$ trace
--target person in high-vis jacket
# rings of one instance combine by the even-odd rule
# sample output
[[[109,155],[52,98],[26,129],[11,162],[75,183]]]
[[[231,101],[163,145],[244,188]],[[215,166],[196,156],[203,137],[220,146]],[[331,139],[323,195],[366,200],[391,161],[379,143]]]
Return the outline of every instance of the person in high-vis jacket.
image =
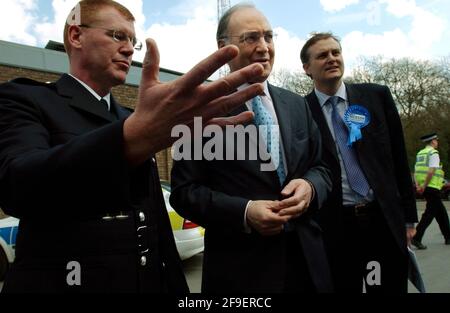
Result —
[[[445,244],[450,246],[450,227],[448,215],[440,197],[440,191],[444,183],[444,173],[437,148],[438,148],[438,137],[436,133],[433,133],[420,138],[423,142],[427,143],[426,147],[419,151],[417,155],[415,167],[415,177],[416,187],[418,194],[423,194],[426,200],[426,208],[416,229],[417,231],[411,243],[419,249],[426,249],[427,247],[421,243],[425,231],[435,217],[445,240]]]

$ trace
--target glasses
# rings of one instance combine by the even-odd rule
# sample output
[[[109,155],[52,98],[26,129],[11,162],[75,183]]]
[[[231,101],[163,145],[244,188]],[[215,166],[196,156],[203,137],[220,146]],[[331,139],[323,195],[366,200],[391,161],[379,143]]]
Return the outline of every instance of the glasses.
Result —
[[[274,39],[276,38],[276,34],[275,34],[271,31],[263,32],[263,33],[255,31],[250,31],[252,32],[246,32],[241,35],[237,36],[225,36],[220,39],[224,39],[236,37],[239,38],[239,42],[241,43],[245,43],[249,45],[253,45],[259,42],[262,36],[267,44],[273,44]]]
[[[135,50],[139,51],[142,49],[143,45],[136,37],[130,37],[129,35],[122,31],[113,29],[109,29],[100,27],[87,25],[86,24],[82,24],[78,26],[80,27],[96,29],[101,29],[106,31],[108,35],[112,37],[114,41],[118,42],[125,43],[131,42]]]

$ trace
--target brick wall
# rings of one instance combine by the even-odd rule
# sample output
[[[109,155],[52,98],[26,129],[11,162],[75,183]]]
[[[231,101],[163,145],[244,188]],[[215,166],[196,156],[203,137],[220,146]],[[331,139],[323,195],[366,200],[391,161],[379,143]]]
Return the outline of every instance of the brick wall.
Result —
[[[62,75],[57,74],[33,70],[0,65],[0,83],[2,83],[18,77],[24,77],[43,82],[52,81],[56,81]],[[113,94],[117,101],[128,107],[134,108],[137,100],[137,87],[127,85],[123,85],[113,88]]]
[[[24,77],[44,82],[49,81],[53,81],[57,80],[60,76],[59,74],[50,73],[33,70],[26,69],[13,67],[2,65],[0,65],[0,83],[8,81],[18,77]]]
[[[24,77],[43,82],[51,81],[55,81],[62,75],[58,74],[45,72],[2,65],[0,65],[0,83],[6,82],[15,78]],[[117,101],[125,106],[132,108],[135,106],[137,99],[137,95],[138,91],[137,87],[128,85],[123,85],[113,88],[112,92]],[[170,172],[172,165],[172,161],[170,149],[157,153],[158,166],[160,178],[164,180],[170,180]]]

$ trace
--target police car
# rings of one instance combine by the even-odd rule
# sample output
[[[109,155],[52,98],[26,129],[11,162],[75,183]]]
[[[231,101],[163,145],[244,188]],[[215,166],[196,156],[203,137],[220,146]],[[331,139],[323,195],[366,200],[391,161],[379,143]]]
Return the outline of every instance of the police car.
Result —
[[[7,217],[0,220],[0,281],[3,281],[9,266],[9,264],[13,262],[15,255],[15,247],[19,221],[18,219],[11,217]]]
[[[162,190],[166,206],[168,212],[178,251],[182,260],[187,259],[199,253],[203,252],[204,248],[204,228],[203,228],[184,218],[177,214],[175,210],[171,206],[169,202],[170,194],[170,184],[165,181],[161,181]]]

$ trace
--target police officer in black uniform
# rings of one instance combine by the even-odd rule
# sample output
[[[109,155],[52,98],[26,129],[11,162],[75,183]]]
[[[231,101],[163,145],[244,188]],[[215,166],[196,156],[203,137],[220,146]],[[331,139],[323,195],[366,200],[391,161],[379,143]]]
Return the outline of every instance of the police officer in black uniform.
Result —
[[[16,259],[5,281],[4,292],[166,292],[184,293],[188,291],[163,198],[154,153],[171,145],[170,131],[177,122],[191,122],[195,113],[208,121],[215,115],[235,106],[261,92],[263,87],[257,86],[220,98],[262,71],[262,66],[252,66],[227,77],[227,84],[220,83],[203,86],[202,82],[217,69],[237,54],[236,48],[225,49],[211,56],[183,77],[172,83],[162,84],[158,82],[159,62],[157,47],[152,40],[147,40],[148,51],[145,59],[136,112],[132,113],[119,105],[111,94],[111,88],[124,83],[131,64],[133,52],[141,47],[135,36],[134,18],[127,8],[111,0],[83,0],[74,8],[65,27],[64,40],[70,63],[70,74],[64,74],[56,83],[44,84],[26,79],[18,79],[0,86],[0,205],[7,214],[20,218],[16,249]],[[216,123],[229,123],[229,120],[219,119]]]

